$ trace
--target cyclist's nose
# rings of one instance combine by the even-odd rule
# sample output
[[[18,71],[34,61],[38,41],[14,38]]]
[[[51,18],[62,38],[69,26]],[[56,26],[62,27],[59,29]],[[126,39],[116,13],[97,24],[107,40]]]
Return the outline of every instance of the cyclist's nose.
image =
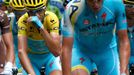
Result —
[[[99,9],[99,5],[96,1],[93,6],[94,9]]]

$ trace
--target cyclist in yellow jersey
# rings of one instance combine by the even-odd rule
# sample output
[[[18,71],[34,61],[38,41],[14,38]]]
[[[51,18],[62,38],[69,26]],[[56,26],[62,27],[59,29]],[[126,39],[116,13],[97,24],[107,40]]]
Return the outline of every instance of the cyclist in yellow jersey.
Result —
[[[23,72],[23,75],[29,74],[34,75],[40,75],[40,72],[39,72],[42,66],[45,66],[46,70],[45,68],[46,75],[61,75],[61,68],[58,55],[59,56],[61,52],[60,48],[59,31],[59,21],[56,15],[53,13],[49,11],[45,11],[47,2],[47,0],[24,0],[24,5],[27,10],[27,13],[26,13],[19,18],[18,23],[18,44],[19,54],[18,54],[22,65],[26,72]]]

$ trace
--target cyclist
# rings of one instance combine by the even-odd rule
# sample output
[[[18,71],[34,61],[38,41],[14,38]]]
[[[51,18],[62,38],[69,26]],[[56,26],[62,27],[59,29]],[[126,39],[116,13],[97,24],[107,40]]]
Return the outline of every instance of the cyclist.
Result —
[[[71,67],[67,67],[68,66],[70,66],[71,56],[71,50],[73,39],[74,36],[74,43],[72,53],[72,70],[73,70],[72,74],[75,75],[89,75],[91,70],[90,66],[92,65],[92,61],[93,63],[94,61],[97,66],[98,75],[126,75],[127,67],[130,54],[129,39],[128,41],[127,30],[127,25],[125,11],[124,6],[122,0],[74,0],[67,5],[67,10],[66,8],[64,18],[63,33],[63,37],[64,35],[63,42],[63,52],[62,56],[64,57],[62,62],[67,63],[69,64],[67,65],[66,65],[66,70],[70,68]],[[118,54],[117,49],[116,34],[115,36],[116,31],[117,31],[119,39],[119,57]]]
[[[12,33],[10,31],[10,26],[9,21],[6,14],[5,15],[4,11],[0,10],[0,45],[1,55],[0,56],[3,55],[3,56],[5,55],[1,53],[4,53],[5,50],[6,54],[6,60],[5,59],[2,59],[1,58],[0,63],[1,61],[4,62],[4,60],[6,61],[6,62],[5,66],[3,65],[0,66],[4,66],[4,69],[0,74],[5,74],[12,75],[12,69],[14,61],[14,51],[13,44]]]
[[[11,15],[11,20],[12,18],[11,23],[11,28],[13,36],[14,43],[15,53],[15,62],[18,69],[19,74],[22,70],[22,69],[18,55],[18,37],[17,39],[18,35],[17,37],[18,31],[18,27],[17,22],[20,17],[25,13],[25,9],[24,11],[25,8],[23,4],[23,0],[10,0],[9,4],[14,14],[13,15],[12,17]]]
[[[45,66],[45,69],[46,75],[61,75],[61,68],[59,60],[60,59],[56,56],[59,56],[61,52],[60,48],[59,33],[59,21],[56,15],[53,13],[49,11],[46,11],[47,0],[24,0],[24,5],[26,9],[27,13],[26,13],[19,18],[18,23],[18,47],[19,53],[18,53],[21,63],[23,67],[26,71],[28,74],[35,75],[40,75],[40,73],[39,73],[42,66]],[[23,75],[27,74],[24,72],[23,72]]]
[[[131,49],[130,47],[131,51],[131,54],[129,64],[129,66],[130,64],[129,69],[133,63],[134,66],[134,1],[126,0],[124,0],[126,8],[126,13],[128,24],[128,34],[130,42],[130,45]]]

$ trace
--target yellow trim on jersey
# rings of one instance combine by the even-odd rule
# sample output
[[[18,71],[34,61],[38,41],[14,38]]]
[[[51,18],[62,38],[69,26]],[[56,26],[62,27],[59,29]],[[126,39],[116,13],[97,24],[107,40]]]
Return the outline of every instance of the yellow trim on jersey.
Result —
[[[72,67],[72,71],[79,69],[81,69],[87,72],[88,72],[89,75],[90,75],[90,71],[88,71],[88,70],[85,66],[81,65],[77,65],[77,66]]]
[[[49,51],[43,52],[37,52],[33,51],[29,48],[26,50],[28,50],[27,53],[34,54],[45,54],[49,53]]]

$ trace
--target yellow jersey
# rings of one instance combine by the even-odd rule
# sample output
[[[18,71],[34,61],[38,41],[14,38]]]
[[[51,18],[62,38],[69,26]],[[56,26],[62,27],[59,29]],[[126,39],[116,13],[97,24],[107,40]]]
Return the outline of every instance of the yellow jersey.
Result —
[[[31,23],[27,22],[27,20],[29,17],[28,13],[26,13],[20,17],[18,21],[18,36],[27,36],[28,40],[28,50],[27,48],[28,52],[37,54],[41,54],[48,53],[49,51],[48,47],[46,45],[45,41],[41,35],[41,34],[37,27],[31,22],[29,22]],[[55,33],[59,34],[59,21],[56,15],[53,13],[49,11],[47,11],[46,10],[44,19],[42,23],[43,23],[45,30],[46,28],[48,32],[51,33]]]

